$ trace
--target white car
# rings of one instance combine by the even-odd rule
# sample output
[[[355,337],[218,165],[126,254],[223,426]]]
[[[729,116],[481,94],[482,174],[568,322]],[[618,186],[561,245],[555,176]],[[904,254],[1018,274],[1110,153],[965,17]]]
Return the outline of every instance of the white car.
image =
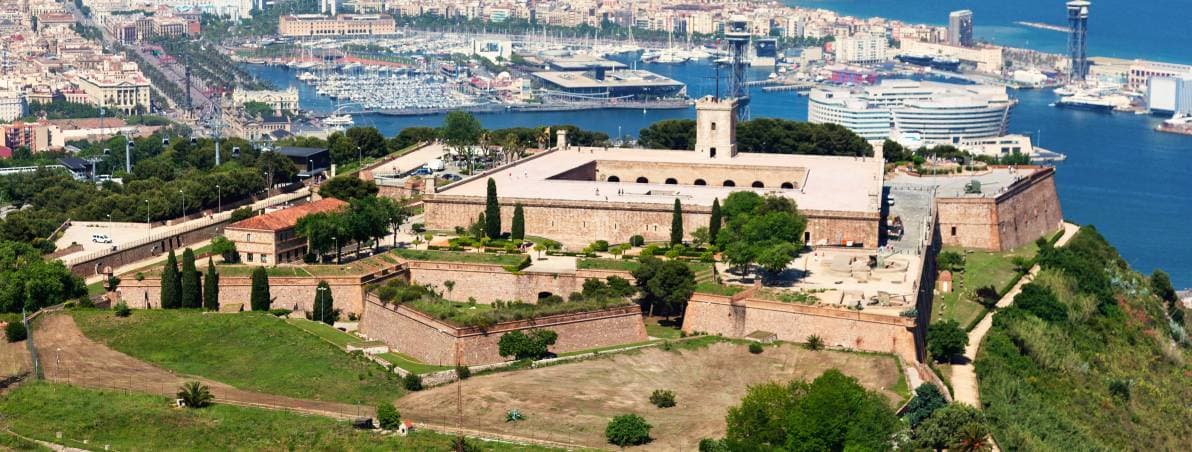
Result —
[[[93,234],[91,238],[93,242],[98,243],[108,244],[112,243],[112,239],[108,235],[104,234]]]

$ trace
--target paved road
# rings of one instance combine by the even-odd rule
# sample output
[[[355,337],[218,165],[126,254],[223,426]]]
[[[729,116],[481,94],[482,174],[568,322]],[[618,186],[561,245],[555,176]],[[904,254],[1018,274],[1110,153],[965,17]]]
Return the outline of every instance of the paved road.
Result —
[[[996,310],[986,315],[968,335],[968,344],[965,349],[964,356],[964,364],[958,364],[952,365],[952,371],[951,382],[954,400],[980,408],[979,389],[973,364],[983,339],[991,327]],[[1028,272],[1010,291],[997,302],[996,308],[1001,309],[1011,305],[1023,286],[1033,280],[1041,268],[1036,264]],[[1080,227],[1070,223],[1063,223],[1063,236],[1057,241],[1056,246],[1064,246],[1074,235]]]

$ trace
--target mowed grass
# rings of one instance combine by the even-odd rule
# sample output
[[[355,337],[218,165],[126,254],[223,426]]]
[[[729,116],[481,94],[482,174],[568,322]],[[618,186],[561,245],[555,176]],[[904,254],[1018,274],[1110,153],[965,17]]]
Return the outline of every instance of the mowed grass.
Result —
[[[979,288],[991,286],[1000,293],[1019,275],[1013,261],[1016,256],[1031,259],[1038,253],[1038,247],[1033,241],[1016,249],[1004,252],[995,252],[975,250],[953,247],[946,247],[941,252],[949,251],[958,253],[965,257],[965,270],[961,275],[954,274],[954,287],[952,292],[936,297],[936,305],[933,310],[932,323],[947,320],[956,320],[962,328],[972,324],[986,312],[985,308],[977,302],[976,292]]]
[[[637,260],[615,259],[587,258],[581,258],[576,260],[576,265],[577,269],[589,269],[616,270],[632,272],[638,268],[640,264]]]
[[[406,437],[352,429],[346,421],[253,408],[217,404],[199,409],[172,409],[172,400],[159,396],[85,389],[59,384],[29,382],[0,399],[0,411],[5,414],[5,422],[12,431],[31,438],[100,450],[109,445],[115,450],[308,450],[409,451],[450,450],[453,437],[426,431],[418,431]],[[469,440],[471,444],[494,451],[542,451],[551,449]],[[0,445],[12,445],[14,441],[0,440]],[[62,432],[62,440],[56,439],[56,432]]]
[[[462,262],[466,263],[499,265],[504,266],[519,265],[527,255],[519,254],[502,254],[432,250],[398,249],[390,251],[401,258],[412,260],[425,261]]]
[[[678,325],[678,321],[674,319],[668,320],[666,318],[656,317],[644,316],[644,322],[647,333],[651,337],[663,339],[677,339],[682,336],[681,331]]]
[[[265,313],[207,314],[192,310],[137,310],[131,317],[119,318],[104,310],[76,310],[71,312],[84,334],[121,352],[180,373],[204,377],[243,389],[299,398],[361,404],[371,404],[400,397],[403,391],[380,366],[354,357],[314,336]]]
[[[407,355],[397,352],[387,352],[376,356],[400,368],[412,373],[419,374],[431,373],[455,368],[451,366],[443,366],[423,363]]]
[[[333,344],[341,349],[345,349],[347,345],[364,343],[363,340],[346,332],[337,329],[324,323],[303,319],[287,319],[286,322],[311,334]]]

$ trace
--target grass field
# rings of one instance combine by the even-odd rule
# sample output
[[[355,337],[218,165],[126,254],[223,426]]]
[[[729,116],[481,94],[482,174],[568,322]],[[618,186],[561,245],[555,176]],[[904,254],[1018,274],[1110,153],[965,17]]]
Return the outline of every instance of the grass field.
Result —
[[[674,342],[669,351],[657,346],[568,364],[474,376],[461,384],[465,427],[576,443],[591,447],[608,447],[603,434],[606,424],[614,415],[636,413],[653,425],[653,442],[641,450],[697,450],[699,439],[724,435],[727,409],[738,404],[749,386],[768,381],[811,380],[832,367],[857,378],[862,386],[879,391],[894,407],[904,399],[896,390],[904,379],[893,358],[881,355],[826,351],[813,352],[792,344],[768,346],[762,354],[749,354],[745,345],[709,335],[693,339]],[[457,387],[452,385],[412,393],[397,402],[402,413],[432,422],[455,422]],[[667,409],[655,408],[647,399],[655,388],[675,391],[678,406]],[[527,418],[517,423],[505,423],[503,414],[510,409],[519,409]]]
[[[292,325],[333,344],[342,349],[346,348],[347,345],[364,343],[362,339],[323,323],[304,319],[287,319],[286,322]]]
[[[1033,258],[1039,248],[1032,242],[1017,249],[1005,252],[990,252],[951,247],[944,248],[942,252],[946,251],[957,252],[965,257],[965,268],[961,275],[954,274],[954,287],[952,292],[938,296],[933,311],[932,322],[956,320],[962,328],[971,324],[987,311],[977,300],[975,293],[979,288],[990,286],[1001,292],[1018,274],[1013,259],[1020,256],[1029,259]]]
[[[707,281],[705,282],[701,282],[696,285],[695,292],[726,296],[732,296],[746,289],[744,286],[733,286],[714,283],[714,282]]]
[[[104,310],[77,310],[71,312],[80,329],[89,337],[128,355],[180,373],[208,378],[243,389],[292,397],[337,402],[370,404],[399,397],[404,392],[380,366],[345,354],[319,338],[286,324],[283,320],[264,313],[208,314],[190,310],[137,310],[131,317],[119,318]]]
[[[664,339],[676,339],[681,337],[681,331],[676,320],[670,320],[660,317],[656,317],[644,316],[644,322],[647,333],[650,337],[654,337]]]
[[[507,266],[514,266],[520,264],[526,255],[515,254],[470,253],[451,251],[400,249],[390,251],[400,257],[411,260],[462,262],[480,264],[489,264]]]
[[[3,422],[12,431],[31,438],[100,450],[109,445],[115,450],[394,450],[406,451],[450,450],[453,437],[420,430],[407,437],[355,430],[346,422],[323,417],[292,414],[286,412],[217,404],[200,409],[172,409],[172,400],[157,396],[84,389],[58,384],[32,383],[23,385],[0,400],[0,411],[6,414]],[[542,451],[551,449],[472,440],[468,442],[487,450],[506,451]],[[25,441],[0,436],[0,446],[23,448]],[[63,440],[56,439],[56,432],[62,432]]]
[[[422,374],[436,372],[444,370],[455,369],[451,366],[441,366],[423,363],[407,355],[397,352],[387,352],[377,356],[404,370],[418,374]]]
[[[576,260],[576,265],[577,269],[594,269],[611,270],[632,271],[636,269],[640,266],[639,262],[635,260],[617,259],[581,258]]]

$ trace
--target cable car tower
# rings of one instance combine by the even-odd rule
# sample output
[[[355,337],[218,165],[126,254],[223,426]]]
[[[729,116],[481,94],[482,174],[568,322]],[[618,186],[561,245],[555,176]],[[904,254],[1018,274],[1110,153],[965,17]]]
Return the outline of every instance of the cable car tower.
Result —
[[[724,36],[731,48],[731,62],[732,68],[729,95],[738,99],[738,119],[742,121],[747,120],[749,115],[749,93],[747,83],[747,64],[746,59],[751,36],[748,20],[744,16],[734,15],[725,23]]]

